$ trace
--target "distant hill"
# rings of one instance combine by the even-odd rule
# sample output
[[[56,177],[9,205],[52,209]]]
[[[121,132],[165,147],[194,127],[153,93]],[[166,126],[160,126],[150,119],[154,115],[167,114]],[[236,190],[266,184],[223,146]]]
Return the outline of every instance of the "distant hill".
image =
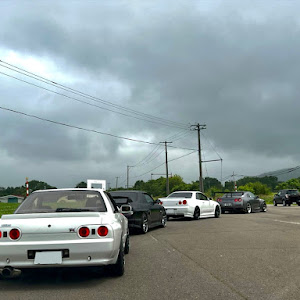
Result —
[[[283,181],[283,182],[293,178],[299,178],[300,176],[300,166],[295,166],[297,167],[291,168],[281,169],[279,170],[268,172],[258,175],[258,177],[271,176],[276,176],[278,179],[278,181]]]

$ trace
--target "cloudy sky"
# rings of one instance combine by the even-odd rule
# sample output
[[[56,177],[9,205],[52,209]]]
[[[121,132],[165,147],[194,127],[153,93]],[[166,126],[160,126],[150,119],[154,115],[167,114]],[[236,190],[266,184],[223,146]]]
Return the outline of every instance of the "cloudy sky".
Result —
[[[127,166],[132,166],[129,170],[131,186],[138,180],[150,180],[151,174],[165,174],[165,154],[163,142],[168,140],[169,173],[181,175],[186,183],[199,179],[197,134],[190,126],[196,124],[206,124],[206,130],[201,130],[202,160],[224,159],[222,165],[220,161],[203,163],[203,175],[225,179],[233,173],[250,176],[299,165],[300,73],[300,3],[295,1],[125,1],[70,1],[58,1],[1,1],[0,38],[0,187],[24,185],[25,178],[40,180],[58,187],[72,187],[88,178],[106,179],[114,188],[118,177],[118,186],[125,186]]]

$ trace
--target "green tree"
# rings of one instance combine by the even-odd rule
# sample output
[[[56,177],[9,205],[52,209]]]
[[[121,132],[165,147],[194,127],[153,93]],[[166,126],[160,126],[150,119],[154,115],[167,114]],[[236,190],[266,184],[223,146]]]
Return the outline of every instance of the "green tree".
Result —
[[[287,189],[300,189],[300,177],[298,178],[294,178],[287,181],[279,184],[276,186],[276,190]]]
[[[220,181],[215,178],[207,177],[205,177],[203,181],[204,189],[206,191],[211,189],[212,188],[216,189],[216,190],[220,191],[224,188],[223,187]]]
[[[263,184],[260,182],[249,182],[243,186],[239,186],[238,189],[240,191],[249,191],[257,195],[266,195],[271,193],[271,189],[265,184]]]
[[[83,181],[82,181],[76,185],[76,188],[87,188],[87,183]]]

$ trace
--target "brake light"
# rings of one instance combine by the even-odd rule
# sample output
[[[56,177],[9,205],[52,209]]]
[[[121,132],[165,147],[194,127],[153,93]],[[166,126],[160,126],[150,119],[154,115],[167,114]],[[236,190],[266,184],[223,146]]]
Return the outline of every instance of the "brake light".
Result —
[[[183,202],[179,201],[179,205],[183,204],[181,203]]]
[[[108,228],[105,226],[100,226],[97,231],[98,235],[101,236],[106,236],[108,233]]]
[[[185,205],[187,204],[187,200],[183,200],[182,204]]]
[[[0,230],[0,239],[2,236],[2,232]]]
[[[84,238],[89,236],[90,232],[90,229],[87,227],[81,227],[78,232],[78,233],[80,237],[84,237]]]
[[[12,229],[11,231],[10,229],[9,236],[12,240],[16,240],[19,239],[21,234],[19,230],[17,229]]]
[[[236,202],[241,202],[243,200],[241,198],[237,198],[233,200]]]
[[[160,201],[160,205],[163,205],[163,203],[164,202]]]
[[[222,202],[222,200],[223,199],[219,198],[218,197],[217,202]]]

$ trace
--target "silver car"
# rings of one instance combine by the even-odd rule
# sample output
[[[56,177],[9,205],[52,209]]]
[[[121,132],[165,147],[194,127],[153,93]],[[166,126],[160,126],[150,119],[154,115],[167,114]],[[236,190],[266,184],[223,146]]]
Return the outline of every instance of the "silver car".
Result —
[[[29,268],[70,267],[83,267],[107,266],[114,275],[121,276],[124,272],[124,253],[129,253],[129,240],[128,221],[124,215],[131,213],[131,207],[124,205],[120,210],[106,192],[101,189],[91,189],[61,189],[37,191],[32,193],[19,207],[13,215],[3,215],[0,221],[0,271],[3,277],[12,277],[21,270]]]

